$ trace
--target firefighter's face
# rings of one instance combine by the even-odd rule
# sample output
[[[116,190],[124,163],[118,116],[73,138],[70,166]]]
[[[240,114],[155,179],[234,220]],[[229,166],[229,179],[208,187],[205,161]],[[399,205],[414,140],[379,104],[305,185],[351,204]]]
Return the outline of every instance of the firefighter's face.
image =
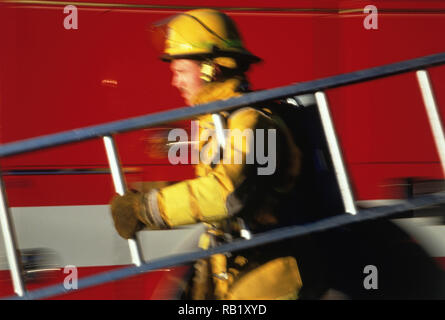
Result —
[[[171,62],[170,67],[173,74],[172,81],[172,85],[179,90],[187,105],[192,105],[193,98],[204,85],[204,81],[200,78],[201,74],[201,70],[200,63],[196,61],[192,60],[184,59],[176,59]]]

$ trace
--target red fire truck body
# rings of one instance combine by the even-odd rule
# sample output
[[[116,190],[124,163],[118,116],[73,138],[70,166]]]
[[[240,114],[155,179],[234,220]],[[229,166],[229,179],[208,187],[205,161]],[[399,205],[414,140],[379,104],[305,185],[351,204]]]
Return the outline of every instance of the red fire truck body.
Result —
[[[129,3],[115,0],[97,2],[76,1],[78,29],[65,29],[63,20],[70,14],[63,11],[67,3],[48,1],[0,1],[0,144],[175,108],[185,105],[176,89],[171,86],[171,75],[168,64],[160,61],[150,39],[150,25],[173,14],[199,7],[219,8],[230,15],[238,25],[247,48],[264,60],[253,67],[249,75],[253,90],[259,90],[322,78],[445,51],[442,33],[445,29],[445,4],[441,1],[261,1],[208,1],[190,0],[156,1],[134,0]],[[52,148],[0,159],[0,164],[20,249],[47,247],[56,253],[62,267],[55,277],[27,283],[28,290],[62,281],[67,275],[62,272],[65,265],[76,265],[80,278],[131,264],[125,241],[119,238],[113,228],[108,205],[115,193],[102,140],[93,140]],[[443,172],[414,72],[394,76],[326,91],[333,119],[356,200],[365,205],[402,198],[400,184],[407,178],[430,180],[443,179]],[[143,181],[176,181],[194,177],[192,165],[171,165],[156,141],[169,128],[187,126],[186,121],[117,135],[116,140],[128,185],[137,184]],[[188,266],[158,271],[84,290],[75,291],[59,297],[65,299],[166,299],[175,297],[175,279],[183,277],[188,271]],[[174,231],[140,232],[145,254],[150,259],[193,249],[201,229],[195,226]],[[445,65],[428,69],[441,116],[445,118]],[[445,265],[445,241],[438,245],[443,226],[436,225],[424,230],[436,237],[434,241],[419,233],[419,237],[432,245],[432,255]],[[6,263],[0,267],[0,297],[14,294]],[[363,11],[368,4],[377,8],[376,28],[368,28],[364,20],[372,13]]]

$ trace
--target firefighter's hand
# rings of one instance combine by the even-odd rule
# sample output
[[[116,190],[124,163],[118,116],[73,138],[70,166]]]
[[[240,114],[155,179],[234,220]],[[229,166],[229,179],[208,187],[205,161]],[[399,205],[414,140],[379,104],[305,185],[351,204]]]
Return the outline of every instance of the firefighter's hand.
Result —
[[[123,196],[118,195],[114,197],[111,203],[111,209],[112,215],[114,222],[115,227],[120,236],[126,239],[132,238],[136,232],[144,228],[144,224],[138,219],[138,217],[144,209],[143,198],[142,193],[135,191],[131,190],[126,192]]]

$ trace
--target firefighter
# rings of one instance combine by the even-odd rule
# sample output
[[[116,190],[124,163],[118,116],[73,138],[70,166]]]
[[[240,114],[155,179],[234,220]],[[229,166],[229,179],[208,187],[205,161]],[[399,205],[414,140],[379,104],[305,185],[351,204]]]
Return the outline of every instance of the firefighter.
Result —
[[[266,230],[283,225],[283,221],[274,210],[283,196],[293,188],[300,169],[301,155],[283,121],[268,108],[255,106],[241,108],[218,114],[223,126],[231,132],[243,132],[250,129],[254,140],[258,139],[258,132],[275,132],[275,140],[263,139],[265,152],[274,150],[276,167],[271,174],[259,174],[261,166],[257,161],[246,163],[255,150],[247,140],[229,136],[223,143],[225,152],[230,151],[230,161],[222,161],[221,143],[211,134],[208,139],[198,143],[198,151],[206,149],[213,160],[218,157],[221,161],[201,162],[195,167],[196,178],[144,192],[128,191],[122,196],[115,196],[110,205],[115,227],[120,236],[127,239],[143,228],[154,229],[167,229],[182,225],[204,222],[209,230],[201,237],[199,245],[202,249],[240,237],[249,238],[250,234]],[[170,63],[173,76],[172,85],[179,90],[187,105],[195,105],[238,96],[248,92],[248,82],[245,74],[253,63],[261,61],[245,48],[235,24],[225,13],[209,9],[198,9],[176,15],[156,27],[157,31],[165,34],[165,48],[161,59]],[[193,278],[187,297],[191,299],[293,299],[298,297],[302,282],[297,261],[290,247],[281,243],[231,254],[219,254],[197,261]],[[216,124],[214,115],[197,116],[200,136],[208,130],[214,132]],[[241,156],[241,163],[234,161],[236,156]]]

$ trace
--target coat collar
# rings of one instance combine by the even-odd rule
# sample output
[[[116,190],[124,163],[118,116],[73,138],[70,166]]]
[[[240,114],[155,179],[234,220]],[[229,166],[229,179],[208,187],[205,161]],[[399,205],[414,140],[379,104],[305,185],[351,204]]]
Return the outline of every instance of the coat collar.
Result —
[[[243,93],[237,91],[240,86],[241,82],[239,79],[231,78],[221,82],[213,82],[206,84],[196,96],[193,100],[193,105],[195,105],[213,102],[219,100],[224,100],[232,97],[239,96]]]

